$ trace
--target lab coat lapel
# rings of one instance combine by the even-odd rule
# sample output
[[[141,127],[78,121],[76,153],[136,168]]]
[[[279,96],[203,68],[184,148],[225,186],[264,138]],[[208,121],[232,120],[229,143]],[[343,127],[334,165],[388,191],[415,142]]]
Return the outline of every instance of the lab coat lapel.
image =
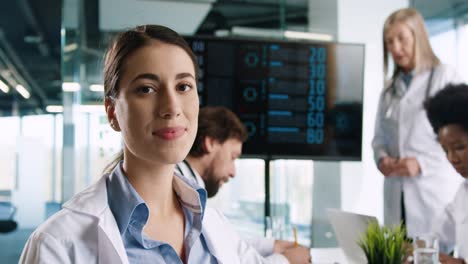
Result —
[[[236,237],[231,235],[229,230],[224,230],[221,228],[226,226],[226,223],[222,222],[220,217],[217,214],[217,212],[209,208],[207,208],[205,212],[203,221],[202,234],[203,234],[210,252],[217,260],[219,264],[235,263],[239,263],[238,257],[236,253],[237,247],[235,243]]]
[[[97,182],[86,189],[66,203],[62,206],[73,211],[90,215],[96,217],[99,222],[98,247],[99,263],[117,263],[128,264],[128,260],[126,253],[118,227],[114,217],[108,205],[106,181],[108,175],[105,175]]]
[[[128,260],[124,246],[119,231],[117,224],[114,217],[109,209],[107,209],[100,218],[99,227],[99,263],[117,263],[128,264]]]
[[[428,83],[431,70],[428,70],[424,72],[419,74],[416,74],[413,78],[404,97],[404,102],[408,103],[409,104],[420,104],[420,108],[422,109],[423,108],[422,103],[424,102],[426,94],[426,91],[428,87]],[[436,91],[431,83],[431,94],[432,94]],[[401,82],[400,85],[403,85],[403,83],[400,79]],[[433,79],[435,77],[435,73],[434,72],[434,76]],[[434,79],[431,81],[434,82]]]

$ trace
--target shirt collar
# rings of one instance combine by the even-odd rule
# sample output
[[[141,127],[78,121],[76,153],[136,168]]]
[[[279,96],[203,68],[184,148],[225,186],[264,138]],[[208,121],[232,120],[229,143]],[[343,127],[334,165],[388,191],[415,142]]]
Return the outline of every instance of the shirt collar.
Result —
[[[413,70],[411,71],[406,73],[402,71],[401,70],[401,74],[400,76],[401,80],[405,83],[406,87],[410,87],[409,86],[412,80],[415,73],[415,71]]]
[[[127,228],[130,221],[137,207],[147,207],[145,202],[129,182],[122,169],[122,162],[120,162],[114,169],[107,181],[108,199],[109,206],[115,218],[121,234],[123,234]],[[181,204],[195,215],[199,215],[202,219],[206,205],[207,195],[206,191],[176,172],[173,179],[173,187]]]
[[[180,201],[184,207],[187,207],[191,212],[196,213],[203,214],[206,204],[207,194],[205,189],[200,187],[192,181],[188,180],[188,179],[181,175],[176,171],[174,174],[173,187],[175,191],[178,196]]]
[[[142,206],[147,207],[144,201],[129,182],[122,169],[122,162],[120,162],[114,169],[107,181],[108,199],[109,206],[115,218],[121,234],[123,234],[126,230],[130,221],[130,219],[138,205],[143,204]]]

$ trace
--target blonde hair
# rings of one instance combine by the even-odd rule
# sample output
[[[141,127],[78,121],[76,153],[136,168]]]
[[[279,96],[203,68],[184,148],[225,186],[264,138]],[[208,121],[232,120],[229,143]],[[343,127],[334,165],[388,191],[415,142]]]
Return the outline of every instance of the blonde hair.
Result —
[[[387,77],[389,65],[389,54],[385,41],[385,36],[392,26],[398,23],[402,23],[410,29],[414,38],[414,50],[415,72],[419,73],[423,71],[434,67],[440,64],[440,61],[433,51],[429,41],[429,37],[424,22],[424,20],[420,13],[414,8],[403,8],[392,13],[385,21],[383,31],[383,41],[384,63],[384,73]],[[402,70],[400,66],[396,65],[395,66],[391,79],[394,79],[401,70]]]

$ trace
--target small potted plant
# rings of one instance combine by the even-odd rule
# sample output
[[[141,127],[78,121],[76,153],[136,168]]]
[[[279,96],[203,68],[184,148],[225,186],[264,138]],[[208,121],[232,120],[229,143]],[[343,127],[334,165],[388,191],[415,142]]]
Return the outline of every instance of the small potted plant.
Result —
[[[368,227],[366,232],[358,243],[363,250],[367,258],[368,264],[400,264],[404,262],[410,250],[410,242],[405,235],[406,231],[402,224],[396,226],[392,228],[384,226],[380,228],[378,222],[373,221],[368,224]]]

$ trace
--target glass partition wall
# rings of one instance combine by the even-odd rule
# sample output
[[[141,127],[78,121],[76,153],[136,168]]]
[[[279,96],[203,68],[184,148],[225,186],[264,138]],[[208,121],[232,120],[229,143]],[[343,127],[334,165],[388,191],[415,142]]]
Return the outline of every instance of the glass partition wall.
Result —
[[[64,202],[100,177],[104,168],[114,157],[122,147],[120,135],[111,129],[104,112],[103,99],[102,62],[105,48],[116,33],[133,25],[144,23],[158,23],[166,25],[186,35],[196,34],[197,27],[213,6],[211,1],[176,1],[172,3],[156,0],[154,5],[126,0],[118,0],[123,7],[109,15],[109,1],[63,0],[62,5],[61,48],[62,104],[50,114],[30,116],[0,117],[0,124],[5,133],[0,142],[1,173],[0,192],[18,207],[16,218],[20,228],[29,230],[23,235],[25,240],[31,231],[48,217],[59,210]],[[311,160],[273,160],[268,163],[269,172],[266,178],[265,159],[241,158],[236,163],[236,177],[223,187],[216,197],[209,200],[209,205],[220,208],[245,237],[265,235],[281,239],[293,239],[293,227],[297,226],[299,242],[305,245],[311,245],[311,234],[313,203],[314,166]],[[197,13],[190,17],[200,19],[195,23],[184,21],[185,26],[178,24],[171,17],[161,22],[154,18],[157,10],[189,10]],[[273,5],[279,17],[275,28],[287,29],[288,12],[285,1]],[[123,12],[131,15],[144,9],[152,15],[140,21],[131,17],[129,24],[122,25],[121,16],[116,21],[117,13]],[[270,212],[267,220],[265,216],[267,206]],[[320,197],[315,197],[315,202],[320,202]],[[260,9],[265,6],[253,6]]]
[[[117,31],[137,24],[148,23],[164,24],[187,36],[200,33],[221,35],[232,29],[231,34],[253,33],[246,29],[234,28],[233,24],[268,29],[255,31],[255,36],[272,37],[280,30],[291,29],[304,31],[309,27],[301,14],[307,13],[307,6],[293,6],[302,1],[263,1],[243,3],[237,12],[248,16],[240,20],[218,15],[224,10],[234,11],[234,7],[208,0],[192,1],[62,0],[61,54],[62,80],[62,109],[48,114],[29,116],[20,115],[17,111],[11,111],[13,116],[0,116],[0,201],[9,203],[17,208],[14,218],[20,227],[14,234],[0,235],[1,259],[7,262],[4,253],[13,258],[12,263],[16,262],[27,238],[33,229],[58,210],[63,202],[99,178],[105,166],[122,147],[120,135],[109,128],[103,107],[102,66],[103,51]],[[265,159],[241,158],[236,163],[237,174],[228,184],[224,185],[216,197],[209,200],[209,205],[220,208],[245,237],[265,235],[283,239],[292,239],[292,227],[297,226],[299,242],[305,245],[335,247],[336,243],[328,225],[324,208],[340,206],[341,163],[329,164],[307,160],[295,160],[275,159],[265,165]],[[442,61],[457,66],[459,72],[466,75],[468,68],[465,58],[468,35],[467,15],[459,15],[451,23],[450,30],[434,31],[430,39]],[[269,217],[265,219],[266,207],[270,208]],[[260,15],[253,12],[267,10]],[[446,50],[447,45],[455,48]],[[269,167],[269,174],[264,168]]]
[[[121,148],[120,135],[112,130],[107,123],[102,104],[103,91],[101,74],[104,51],[112,37],[119,31],[137,24],[146,23],[154,23],[166,25],[185,35],[196,34],[196,26],[213,6],[211,1],[177,1],[173,3],[163,2],[145,3],[123,0],[118,1],[122,6],[110,14],[107,8],[111,2],[105,0],[95,1],[63,0],[62,40],[63,118],[62,124],[64,133],[63,138],[63,169],[55,183],[59,200],[63,202],[98,178],[105,166]],[[268,221],[271,236],[284,239],[292,239],[292,227],[297,226],[301,243],[309,246],[312,206],[312,196],[313,172],[312,161],[297,161],[279,160],[270,162],[270,176],[266,185],[265,178],[265,161],[261,159],[250,159],[241,158],[236,163],[236,177],[223,187],[216,197],[209,200],[209,205],[220,208],[245,237],[265,235],[265,218],[266,186],[268,186],[271,215]],[[172,19],[164,20],[160,9],[183,11],[189,9],[195,12],[186,20],[201,17],[196,23],[185,21],[183,26]],[[279,18],[277,28],[285,29],[287,12],[285,1],[280,1],[276,8]],[[125,12],[128,17],[127,24],[116,18],[120,12]],[[139,12],[140,18],[131,17],[135,12]],[[151,13],[151,17],[147,17],[147,12]],[[263,8],[259,5],[253,8]]]

